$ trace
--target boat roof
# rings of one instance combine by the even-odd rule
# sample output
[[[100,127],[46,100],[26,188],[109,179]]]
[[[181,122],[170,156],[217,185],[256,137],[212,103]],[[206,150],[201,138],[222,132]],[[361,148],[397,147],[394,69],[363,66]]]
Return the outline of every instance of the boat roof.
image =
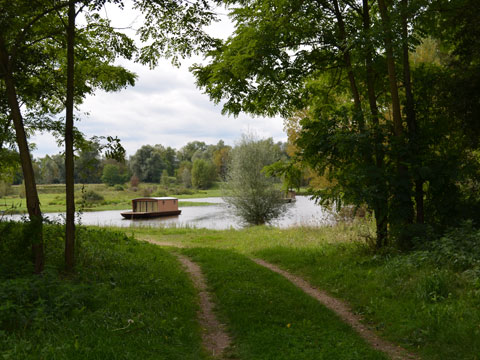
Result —
[[[143,200],[178,200],[177,198],[171,197],[141,197],[143,198],[138,198],[132,199],[132,201]]]

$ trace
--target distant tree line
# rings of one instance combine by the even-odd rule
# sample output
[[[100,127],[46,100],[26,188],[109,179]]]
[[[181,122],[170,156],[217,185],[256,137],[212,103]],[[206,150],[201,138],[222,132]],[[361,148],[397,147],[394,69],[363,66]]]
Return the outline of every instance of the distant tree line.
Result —
[[[88,141],[77,154],[75,161],[75,168],[74,175],[75,183],[104,183],[111,186],[118,184],[123,184],[133,178],[138,178],[138,182],[163,184],[166,188],[172,184],[177,184],[186,188],[208,189],[214,181],[225,181],[227,174],[228,166],[231,159],[232,148],[221,140],[216,144],[207,144],[201,141],[191,141],[178,150],[158,144],[154,145],[143,145],[131,156],[123,162],[107,158],[102,155],[101,146],[98,141]],[[38,184],[65,184],[65,166],[63,154],[55,154],[37,158],[33,160],[33,168]],[[263,140],[272,150],[272,161],[285,160],[289,158],[286,151],[287,145],[281,142],[275,143],[272,138]],[[22,173],[18,162],[15,172],[10,171],[9,182],[16,184],[22,183]],[[11,156],[16,156],[14,151]]]

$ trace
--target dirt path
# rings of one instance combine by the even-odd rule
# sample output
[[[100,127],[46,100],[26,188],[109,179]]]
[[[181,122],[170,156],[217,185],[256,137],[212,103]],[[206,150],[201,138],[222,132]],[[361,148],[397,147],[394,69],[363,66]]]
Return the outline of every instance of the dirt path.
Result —
[[[202,331],[202,336],[203,344],[208,353],[217,359],[221,359],[225,349],[229,347],[231,343],[231,340],[225,329],[225,326],[218,321],[213,311],[214,306],[211,300],[210,295],[207,291],[206,283],[202,273],[200,267],[188,258],[179,254],[175,254],[191,277],[194,284],[199,293],[200,303],[200,309],[198,315],[199,320]],[[159,245],[161,244],[158,242],[151,242]],[[165,246],[174,246],[169,244]]]
[[[361,316],[354,314],[347,304],[342,301],[330,296],[325,292],[315,288],[306,281],[301,278],[281,269],[274,265],[260,259],[251,259],[256,263],[269,269],[285,277],[295,285],[314,298],[328,308],[336,313],[342,320],[348,324],[364,339],[375,349],[386,353],[390,358],[395,360],[412,359],[419,359],[416,355],[409,353],[404,349],[378,337],[375,333],[368,329],[365,325],[361,323]]]
[[[185,248],[186,246],[180,243],[170,242],[160,241],[153,239],[149,237],[143,237],[137,236],[136,238],[141,241],[144,241],[155,245],[169,247],[181,248]]]
[[[405,349],[381,338],[362,323],[362,317],[353,313],[349,306],[344,302],[329,295],[325,292],[314,287],[305,280],[261,259],[251,259],[256,263],[273,271],[283,276],[305,292],[336,313],[344,322],[348,324],[364,339],[375,349],[383,352],[389,356],[392,360],[410,360],[419,359],[419,357],[406,351]],[[177,254],[177,256],[191,276],[194,283],[199,292],[201,309],[199,315],[200,322],[203,329],[203,339],[205,348],[217,358],[221,358],[223,351],[230,345],[231,341],[225,330],[225,326],[218,322],[213,311],[213,306],[206,288],[206,284],[199,266],[194,263],[186,257]],[[187,247],[179,243],[163,242],[159,241],[149,238],[140,239],[161,246],[167,246],[181,248]]]

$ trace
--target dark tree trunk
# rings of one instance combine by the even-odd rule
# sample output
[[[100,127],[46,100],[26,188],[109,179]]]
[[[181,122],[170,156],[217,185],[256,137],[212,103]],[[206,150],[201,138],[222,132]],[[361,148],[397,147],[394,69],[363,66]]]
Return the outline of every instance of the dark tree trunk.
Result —
[[[339,5],[337,0],[334,0],[333,3],[336,17],[338,25],[340,42],[340,48],[343,54],[343,58],[347,73],[352,94],[354,100],[355,114],[356,119],[358,122],[360,130],[364,132],[364,119],[361,106],[361,100],[352,65],[350,52],[346,46],[347,40],[347,35],[344,22],[343,17],[340,11]]]
[[[403,66],[403,78],[405,89],[406,101],[405,110],[408,129],[408,135],[411,146],[411,152],[414,159],[419,154],[418,133],[418,129],[414,101],[411,83],[411,75],[409,61],[408,34],[408,0],[402,0],[401,4],[402,8],[402,32],[403,42],[402,46]],[[423,181],[417,171],[414,175],[415,181],[416,222],[420,224],[424,224],[424,202]]]
[[[405,235],[404,226],[413,223],[413,205],[411,195],[411,184],[405,158],[402,154],[404,149],[400,149],[400,155],[397,155],[397,161],[398,176],[396,188],[394,196],[394,207],[396,211],[395,220],[399,234],[398,242],[400,247],[408,249],[411,245],[411,240],[408,235]],[[392,40],[392,30],[388,11],[385,0],[378,0],[381,19],[384,30],[384,40],[386,55],[389,83],[391,96],[394,134],[397,143],[404,148],[404,133],[402,121],[400,102]]]
[[[35,267],[35,273],[39,274],[43,271],[45,262],[43,240],[43,220],[35,180],[32,163],[25,130],[16,91],[14,79],[9,57],[3,39],[0,37],[0,60],[6,87],[7,99],[11,112],[11,117],[14,124],[24,178],[27,207],[29,215],[31,228],[28,234],[31,236],[32,250]]]
[[[382,175],[384,171],[384,152],[382,147],[383,139],[379,125],[379,114],[376,97],[374,72],[373,67],[373,47],[371,43],[367,42],[365,63],[366,69],[367,91],[374,136],[375,148],[374,150],[375,164],[381,177],[378,184],[377,191],[377,199],[374,206],[376,225],[376,232],[377,238],[376,247],[380,248],[386,245],[388,237],[388,204],[387,187],[384,179]],[[363,26],[366,35],[370,29],[370,20],[368,0],[363,0]]]
[[[65,171],[66,193],[66,227],[65,250],[65,267],[68,272],[73,270],[75,263],[75,213],[74,190],[74,160],[73,137],[73,126],[74,120],[73,116],[74,104],[74,58],[75,24],[75,0],[70,0],[68,10],[67,41],[67,80],[66,109],[65,142]]]

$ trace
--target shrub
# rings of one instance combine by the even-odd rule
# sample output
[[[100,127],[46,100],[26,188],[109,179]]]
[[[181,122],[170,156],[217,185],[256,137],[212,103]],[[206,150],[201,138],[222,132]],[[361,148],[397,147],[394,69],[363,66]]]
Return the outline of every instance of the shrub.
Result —
[[[104,197],[100,194],[92,190],[89,190],[83,193],[82,194],[82,201],[85,203],[96,203],[104,200]]]
[[[150,197],[157,189],[157,187],[155,186],[151,186],[147,187],[144,187],[142,193],[144,197]]]
[[[473,268],[480,268],[480,231],[474,227],[471,221],[466,221],[461,227],[453,229],[445,233],[445,235],[438,240],[431,242],[430,247],[431,252],[434,259],[438,264],[442,264],[446,263],[451,265],[454,269],[462,271]]]
[[[156,192],[152,194],[153,196],[158,197],[163,197],[167,196],[167,192],[164,190],[157,190]]]
[[[122,185],[118,184],[114,186],[114,190],[119,191],[123,191],[124,189],[124,187]]]
[[[241,140],[237,146],[232,150],[231,164],[227,176],[227,180],[224,199],[226,203],[232,206],[236,214],[242,218],[246,223],[257,225],[267,223],[281,215],[287,209],[283,198],[283,192],[279,187],[279,180],[272,177],[267,177],[263,171],[264,167],[271,164],[276,161],[273,142],[266,140],[256,140],[252,135],[243,135]]]
[[[139,178],[135,175],[133,175],[130,179],[130,185],[132,189],[138,189],[139,184],[140,182]],[[136,191],[138,190],[133,190]]]
[[[13,190],[11,184],[4,181],[0,181],[0,197],[4,197],[9,195],[12,194]]]

